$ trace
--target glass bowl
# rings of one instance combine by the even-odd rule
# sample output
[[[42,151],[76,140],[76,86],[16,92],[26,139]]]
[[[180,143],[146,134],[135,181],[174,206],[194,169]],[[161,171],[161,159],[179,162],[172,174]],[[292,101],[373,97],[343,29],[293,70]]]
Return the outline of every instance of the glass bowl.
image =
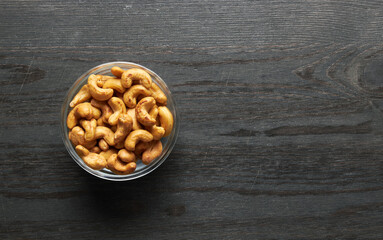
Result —
[[[175,102],[165,82],[154,72],[149,69],[137,64],[129,62],[108,62],[95,67],[89,70],[80,76],[70,88],[65,97],[61,110],[61,133],[64,144],[70,155],[77,164],[90,174],[103,179],[114,181],[121,181],[132,180],[147,175],[161,165],[167,158],[171,152],[175,144],[178,135],[179,127],[178,119]],[[161,139],[163,146],[163,150],[160,156],[148,165],[144,165],[139,159],[137,162],[137,167],[134,173],[126,175],[118,175],[105,168],[101,170],[94,170],[87,166],[81,158],[77,154],[74,147],[70,141],[68,136],[69,130],[66,125],[67,116],[70,110],[69,103],[77,93],[81,87],[87,83],[88,77],[92,74],[112,75],[109,70],[114,66],[118,66],[124,69],[139,68],[144,70],[149,73],[152,78],[152,81],[156,83],[167,96],[167,106],[173,115],[174,121],[173,129],[170,135]]]

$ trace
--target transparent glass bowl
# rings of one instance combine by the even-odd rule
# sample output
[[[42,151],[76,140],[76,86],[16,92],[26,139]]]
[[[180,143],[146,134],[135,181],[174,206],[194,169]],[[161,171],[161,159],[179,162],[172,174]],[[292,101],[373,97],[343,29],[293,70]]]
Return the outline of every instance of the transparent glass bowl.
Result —
[[[161,165],[167,158],[171,152],[175,144],[178,135],[179,127],[176,105],[172,97],[171,93],[166,84],[157,74],[149,69],[137,64],[129,62],[108,62],[95,67],[89,70],[79,77],[71,87],[65,97],[61,110],[61,133],[64,144],[70,155],[77,164],[89,173],[103,179],[115,181],[123,181],[135,179],[147,175]],[[163,146],[163,150],[160,156],[148,165],[144,165],[139,159],[137,162],[137,167],[134,173],[126,175],[117,175],[105,168],[102,170],[94,170],[87,166],[77,154],[74,147],[70,141],[68,136],[69,130],[66,125],[67,116],[70,110],[69,103],[81,88],[81,87],[87,83],[88,77],[92,74],[112,75],[109,70],[114,66],[118,66],[124,69],[139,68],[148,72],[152,76],[152,81],[156,83],[167,96],[167,106],[173,115],[174,119],[174,124],[173,129],[170,135],[161,139]]]

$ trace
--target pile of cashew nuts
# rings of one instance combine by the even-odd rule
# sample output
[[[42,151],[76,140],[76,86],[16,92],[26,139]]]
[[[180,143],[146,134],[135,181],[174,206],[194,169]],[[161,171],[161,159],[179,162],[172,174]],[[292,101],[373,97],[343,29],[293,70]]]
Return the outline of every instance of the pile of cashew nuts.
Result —
[[[69,138],[75,147],[77,153],[89,167],[95,170],[106,168],[119,175],[131,174],[135,171],[137,159],[141,159],[143,164],[147,165],[161,155],[163,148],[160,140],[171,133],[173,126],[173,115],[167,107],[167,98],[158,85],[153,82],[150,75],[144,70],[136,68],[125,70],[115,66],[110,71],[115,76],[97,75],[93,74],[89,76],[87,84],[82,87],[70,103],[71,110],[67,117],[67,126],[70,130]]]

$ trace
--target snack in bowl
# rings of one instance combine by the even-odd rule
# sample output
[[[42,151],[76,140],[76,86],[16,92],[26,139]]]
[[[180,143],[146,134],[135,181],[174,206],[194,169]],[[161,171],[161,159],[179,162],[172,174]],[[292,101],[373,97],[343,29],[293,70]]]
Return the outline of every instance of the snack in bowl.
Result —
[[[173,115],[167,106],[168,99],[163,91],[152,79],[149,73],[142,69],[136,68],[124,69],[118,66],[112,66],[109,71],[115,76],[96,74],[89,75],[87,82],[74,96],[69,105],[71,109],[66,117],[67,127],[69,131],[68,136],[78,155],[88,167],[94,170],[101,170],[108,169],[113,173],[119,175],[127,175],[135,172],[139,160],[145,165],[149,165],[160,156],[163,150],[162,138],[167,136],[172,132],[174,121]]]

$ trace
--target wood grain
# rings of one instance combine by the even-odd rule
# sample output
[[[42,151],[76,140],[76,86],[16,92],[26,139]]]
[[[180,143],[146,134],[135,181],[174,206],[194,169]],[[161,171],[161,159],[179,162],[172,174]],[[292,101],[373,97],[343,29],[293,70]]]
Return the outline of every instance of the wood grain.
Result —
[[[168,1],[112,1],[0,1],[0,147],[1,151],[0,186],[0,239],[7,239],[326,239],[383,239],[383,80],[383,46],[381,42],[383,9],[380,1],[195,1],[190,2]],[[60,133],[60,109],[66,92],[77,77],[93,66],[115,60],[132,61],[148,67],[160,75],[167,83],[176,101],[181,118],[179,139],[171,155],[161,167],[149,175],[135,181],[116,183],[98,179],[86,173],[73,162],[62,143]]]

